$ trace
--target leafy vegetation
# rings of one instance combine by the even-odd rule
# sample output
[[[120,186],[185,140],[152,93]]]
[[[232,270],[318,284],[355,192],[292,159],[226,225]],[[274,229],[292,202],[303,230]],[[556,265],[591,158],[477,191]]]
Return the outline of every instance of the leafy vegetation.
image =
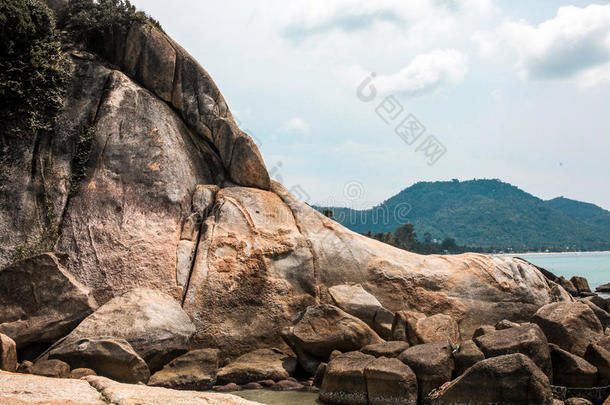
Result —
[[[3,136],[31,136],[42,131],[52,132],[57,117],[62,108],[69,76],[69,65],[62,56],[59,42],[55,30],[55,23],[52,13],[43,2],[35,0],[0,0],[0,131]]]
[[[136,23],[152,25],[162,31],[162,28],[158,21],[135,8],[128,0],[100,0],[96,1],[90,0],[72,0],[59,18],[59,27],[70,32],[74,39],[85,44],[88,48],[99,51],[104,49],[105,38],[116,36],[126,36],[132,24]]]
[[[80,183],[86,175],[86,170],[90,157],[93,141],[95,137],[95,126],[90,126],[84,133],[79,136],[72,161],[72,166],[70,184],[70,195],[74,194],[77,190]]]
[[[336,220],[354,231],[365,234],[370,231],[371,235],[394,232],[399,226],[406,222],[412,223],[417,234],[429,236],[430,240],[440,244],[445,238],[453,238],[458,245],[476,246],[488,251],[523,251],[606,250],[610,248],[610,213],[594,205],[563,199],[543,201],[509,184],[496,180],[476,180],[461,182],[455,180],[446,182],[423,182],[415,184],[379,205],[368,210],[359,211],[347,208],[319,207],[319,211],[331,209]],[[411,207],[407,218],[394,214],[406,206]]]

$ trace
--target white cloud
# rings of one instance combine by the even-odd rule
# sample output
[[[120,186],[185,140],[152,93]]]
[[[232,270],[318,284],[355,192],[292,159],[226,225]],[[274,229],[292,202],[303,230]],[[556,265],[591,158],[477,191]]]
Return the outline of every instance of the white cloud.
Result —
[[[507,44],[517,51],[519,59],[517,65],[521,75],[525,78],[542,79],[564,78],[573,79],[584,85],[594,85],[608,80],[607,69],[600,68],[610,61],[610,4],[607,5],[592,5],[582,8],[571,6],[559,8],[555,17],[534,27],[525,21],[505,23],[501,30],[501,34]]]
[[[300,117],[292,117],[281,125],[276,132],[286,134],[292,134],[305,135],[309,134],[310,128],[308,122],[304,119]]]
[[[429,53],[417,55],[407,66],[396,73],[388,75],[378,75],[374,82],[375,86],[383,93],[396,93],[414,96],[435,92],[441,88],[458,84],[462,81],[468,69],[467,56],[454,49],[447,50],[435,50]]]

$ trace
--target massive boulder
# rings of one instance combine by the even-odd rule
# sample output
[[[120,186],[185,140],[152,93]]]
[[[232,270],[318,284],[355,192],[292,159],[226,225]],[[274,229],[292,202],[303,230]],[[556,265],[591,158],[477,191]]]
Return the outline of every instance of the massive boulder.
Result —
[[[89,289],[77,281],[62,265],[56,256],[48,252],[13,264],[0,270],[0,332],[7,335],[14,340],[19,349],[31,343],[51,343],[69,333],[79,322],[96,309],[97,305]]]
[[[578,302],[560,302],[546,305],[540,308],[532,318],[532,322],[540,326],[547,338],[548,342],[555,344],[567,351],[581,357],[583,356],[589,344],[597,340],[604,334],[600,323],[594,313],[586,304]]]
[[[485,356],[487,358],[516,353],[521,353],[529,357],[546,375],[551,382],[553,377],[552,366],[548,342],[544,334],[538,325],[534,324],[525,324],[522,326],[514,327],[485,334],[473,340],[479,347]]]
[[[217,371],[217,383],[220,385],[231,383],[242,384],[264,380],[270,380],[277,381],[287,379],[293,375],[296,367],[296,359],[277,349],[260,349],[243,355]]]
[[[525,355],[517,353],[487,359],[478,363],[469,369],[461,376],[432,396],[432,403],[439,405],[467,404],[474,405],[501,404],[511,405],[528,404],[553,405],[553,398],[549,381],[542,371]]]
[[[0,266],[8,264],[15,249],[43,233],[46,224],[57,228],[59,237],[54,249],[67,253],[66,269],[93,292],[100,305],[135,288],[150,288],[166,293],[181,303],[197,329],[190,348],[219,347],[224,355],[236,356],[258,348],[282,346],[281,329],[291,324],[307,306],[333,303],[328,287],[359,284],[388,310],[376,314],[375,325],[384,325],[387,334],[389,313],[404,310],[418,311],[428,316],[440,313],[450,316],[458,323],[462,336],[469,336],[481,324],[494,324],[502,319],[526,322],[541,305],[570,298],[565,291],[524,260],[469,254],[453,256],[422,256],[403,251],[350,231],[301,202],[279,184],[271,182],[254,141],[238,128],[219,89],[197,62],[165,34],[151,26],[137,24],[122,32],[106,32],[86,50],[68,43],[63,45],[72,68],[72,80],[54,134],[17,145],[14,159],[1,163],[0,200]],[[139,354],[138,345],[126,338]]]
[[[299,361],[305,370],[313,375],[319,363],[327,361],[332,351],[337,350],[344,352],[359,350],[363,347],[372,344],[384,342],[373,330],[360,320],[331,305],[309,307],[295,326],[289,328],[284,331],[283,337],[297,355]]]
[[[122,339],[110,338],[93,339],[85,338],[68,342],[50,351],[48,355],[49,359],[58,359],[64,361],[73,368],[89,368],[94,370],[96,374],[108,377],[116,381],[128,383],[147,382],[150,376],[149,368],[142,358],[136,353],[128,342]]]
[[[174,359],[159,371],[152,375],[148,382],[148,385],[175,389],[203,391],[211,389],[216,381],[216,375],[218,367],[218,361],[219,351],[216,349],[202,349],[190,351]]]
[[[52,352],[61,352],[66,351],[68,347],[83,339],[97,339],[109,337],[123,339],[128,342],[138,355],[143,358],[152,370],[158,370],[171,359],[187,351],[189,340],[195,331],[194,327],[188,316],[174,299],[167,295],[158,291],[147,289],[135,289],[109,301],[84,320],[65,338],[52,348]]]

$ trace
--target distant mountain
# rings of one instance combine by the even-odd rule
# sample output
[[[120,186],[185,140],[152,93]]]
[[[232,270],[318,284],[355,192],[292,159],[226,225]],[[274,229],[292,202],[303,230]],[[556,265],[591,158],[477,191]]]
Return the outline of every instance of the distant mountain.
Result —
[[[392,232],[401,224],[407,222],[413,223],[420,240],[426,235],[438,239],[449,237],[454,238],[458,244],[488,248],[525,250],[556,249],[562,250],[566,248],[584,250],[610,249],[610,212],[592,204],[571,200],[561,197],[548,201],[540,199],[512,185],[496,180],[475,180],[462,182],[456,180],[440,182],[420,182],[402,191],[376,207],[361,211],[338,207],[315,207],[320,211],[331,209],[336,220],[352,230],[362,233]]]

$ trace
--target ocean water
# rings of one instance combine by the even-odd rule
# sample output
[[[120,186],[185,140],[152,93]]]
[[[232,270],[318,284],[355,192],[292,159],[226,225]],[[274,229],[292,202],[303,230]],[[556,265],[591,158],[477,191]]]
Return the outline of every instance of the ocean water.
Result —
[[[596,287],[603,284],[610,283],[610,252],[581,252],[579,253],[539,253],[508,255],[513,256],[520,257],[538,266],[546,269],[552,272],[557,276],[563,276],[568,279],[574,276],[580,276],[584,277],[588,280],[591,290],[595,292]],[[606,293],[597,293],[600,295],[610,299],[610,294]]]
[[[318,393],[295,391],[272,391],[264,389],[262,390],[247,390],[232,392],[229,393],[246,399],[268,405],[319,405],[323,403],[318,400]]]

